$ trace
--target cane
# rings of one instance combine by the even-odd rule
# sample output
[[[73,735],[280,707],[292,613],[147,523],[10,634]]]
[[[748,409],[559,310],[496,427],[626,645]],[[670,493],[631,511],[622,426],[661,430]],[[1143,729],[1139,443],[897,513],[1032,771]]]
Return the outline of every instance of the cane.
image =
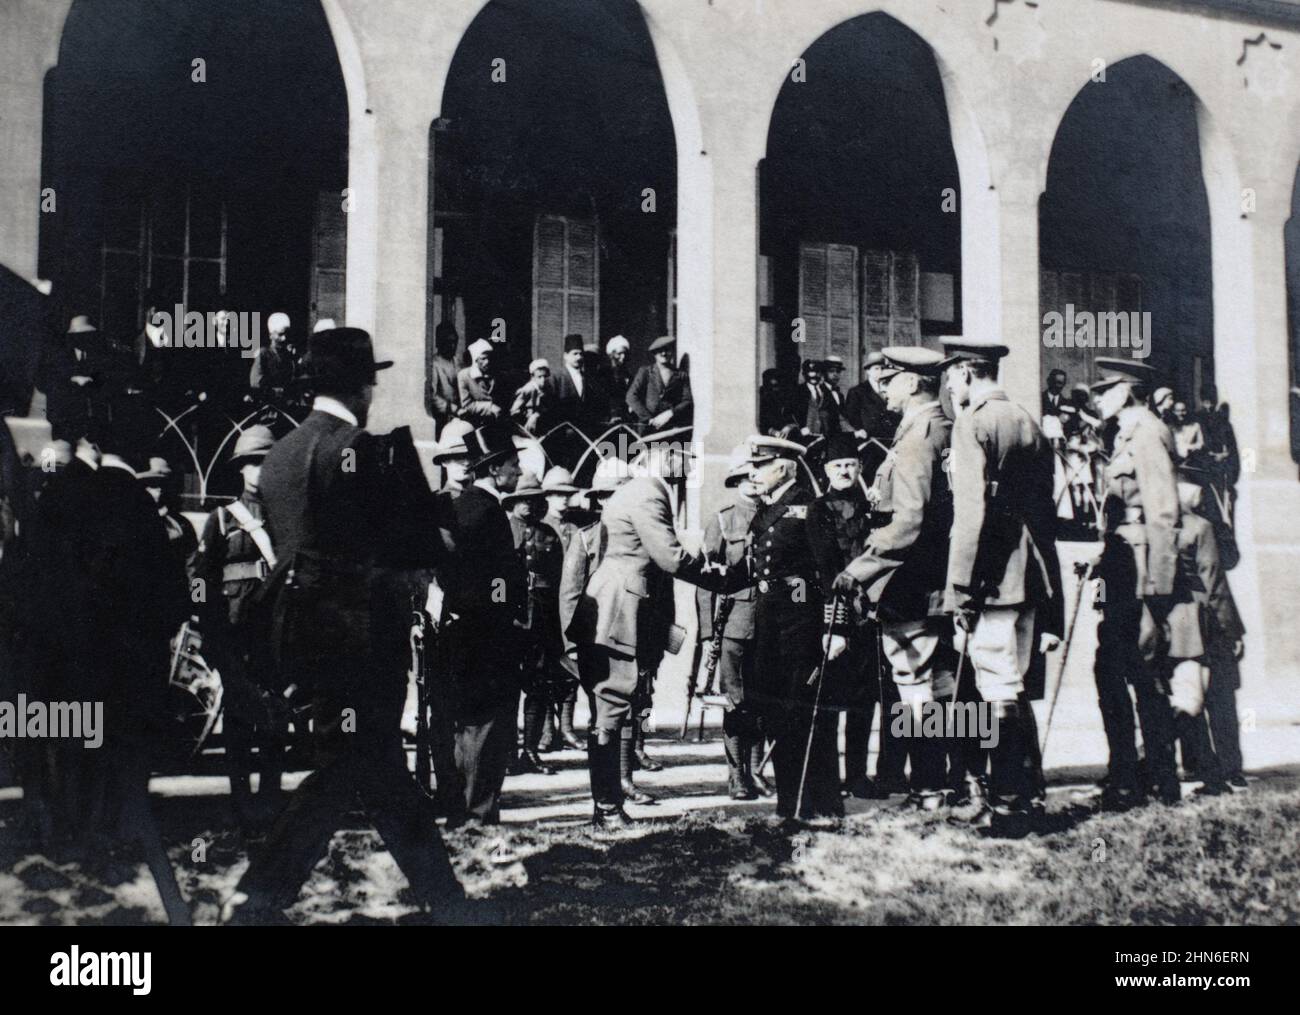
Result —
[[[816,724],[824,680],[824,672],[829,660],[830,643],[836,614],[841,597],[837,592],[832,599],[830,613],[822,656],[819,666],[808,683],[816,681],[816,687],[809,733],[803,761],[794,814],[797,820],[802,811],[802,802],[813,741],[817,729]]]
[[[1058,678],[1049,707],[1040,753],[1040,767],[1044,758],[1053,719],[1063,684],[1084,589],[1091,576],[1091,565],[1080,562],[1076,567],[1076,572],[1079,576],[1079,581],[1075,596],[1073,609],[1062,650],[1062,661]]]

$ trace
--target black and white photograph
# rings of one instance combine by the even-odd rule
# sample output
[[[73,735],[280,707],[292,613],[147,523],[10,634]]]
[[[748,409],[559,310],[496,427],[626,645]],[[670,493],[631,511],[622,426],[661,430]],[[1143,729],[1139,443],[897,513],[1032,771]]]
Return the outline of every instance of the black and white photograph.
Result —
[[[982,928],[1095,928],[1074,964],[1113,996],[1147,987],[1221,992],[1263,985],[1257,929],[1300,922],[1300,0],[0,0],[0,825],[0,925],[39,947],[34,984],[152,990],[134,947],[159,969],[188,948],[169,926],[273,927],[206,938],[225,958],[289,947],[298,926],[387,926],[417,942],[434,928],[829,926],[876,928],[862,950],[905,965],[916,949],[994,948]],[[628,966],[669,987],[671,964],[629,948]],[[341,948],[375,949],[373,936],[341,931]],[[889,939],[902,926],[962,933]]]

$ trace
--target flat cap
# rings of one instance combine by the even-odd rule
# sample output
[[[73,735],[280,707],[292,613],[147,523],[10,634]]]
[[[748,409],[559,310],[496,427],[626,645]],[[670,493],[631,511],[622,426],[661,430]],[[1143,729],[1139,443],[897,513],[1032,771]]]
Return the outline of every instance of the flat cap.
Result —
[[[661,350],[673,348],[676,344],[676,339],[672,336],[662,336],[655,339],[649,346],[649,352],[654,353]]]

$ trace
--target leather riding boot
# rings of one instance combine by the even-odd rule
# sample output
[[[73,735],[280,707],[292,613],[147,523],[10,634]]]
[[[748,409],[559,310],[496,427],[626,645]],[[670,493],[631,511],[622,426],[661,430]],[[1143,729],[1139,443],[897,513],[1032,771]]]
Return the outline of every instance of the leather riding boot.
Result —
[[[750,742],[747,751],[747,769],[752,787],[760,797],[772,797],[775,793],[775,788],[764,776],[761,770],[765,755],[765,746],[763,737],[759,734],[754,740]]]
[[[590,769],[593,794],[593,811],[592,826],[597,829],[615,829],[631,827],[634,822],[624,811],[619,769],[621,744],[625,742],[616,734],[604,733],[604,743],[600,734],[588,735],[588,760]]]
[[[547,775],[555,775],[555,769],[547,764],[540,756],[538,748],[541,738],[544,719],[549,710],[545,702],[539,696],[531,695],[525,700],[524,713],[524,744],[516,767],[519,774],[533,773]]]
[[[1016,702],[990,702],[996,726],[997,740],[990,752],[990,821],[980,832],[994,838],[1019,838],[1028,833],[1033,782],[1027,777],[1026,758],[1029,749],[1024,737],[1025,727],[1020,717],[1020,705]]]
[[[537,749],[541,753],[549,753],[561,748],[557,740],[557,733],[552,710],[548,706],[543,713],[541,732]]]
[[[564,744],[573,749],[584,750],[584,743],[575,730],[574,723],[576,704],[576,687],[561,704],[560,719],[560,737]]]
[[[751,800],[756,798],[758,794],[752,786],[746,772],[746,762],[742,738],[734,732],[727,732],[724,728],[723,740],[728,772],[728,794],[732,800]]]
[[[648,772],[657,772],[663,770],[663,765],[648,755],[645,749],[645,739],[644,720],[638,717],[633,728],[633,754],[636,767]]]
[[[651,804],[655,802],[655,798],[634,786],[632,775],[634,768],[634,751],[635,739],[629,726],[622,731],[624,735],[619,738],[617,759],[619,780],[623,796],[630,802],[641,805]]]

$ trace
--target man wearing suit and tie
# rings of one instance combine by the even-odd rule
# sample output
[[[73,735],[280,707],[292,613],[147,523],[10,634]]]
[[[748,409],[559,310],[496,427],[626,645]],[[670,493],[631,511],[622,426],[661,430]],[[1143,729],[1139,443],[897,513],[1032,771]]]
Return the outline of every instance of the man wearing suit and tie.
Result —
[[[571,423],[589,435],[594,434],[609,415],[609,397],[597,378],[586,372],[583,338],[580,334],[571,334],[564,337],[563,361],[559,370],[554,373],[552,380],[557,396],[557,414],[560,419]]]
[[[312,334],[307,364],[315,397],[304,424],[277,442],[265,458],[260,478],[267,525],[279,560],[267,583],[272,600],[271,648],[282,684],[296,684],[310,696],[317,768],[296,790],[222,911],[223,923],[272,921],[292,902],[348,813],[363,805],[422,905],[445,918],[460,913],[464,898],[438,831],[432,806],[407,770],[400,732],[400,708],[405,695],[405,677],[375,663],[388,655],[383,637],[372,625],[372,609],[380,576],[376,564],[394,530],[410,531],[393,506],[410,500],[386,467],[387,443],[364,429],[378,371],[393,364],[375,361],[369,333],[357,328],[332,328]],[[435,526],[424,526],[431,539],[427,562],[436,562],[441,544]]]
[[[690,425],[693,418],[693,401],[688,374],[676,366],[676,340],[671,336],[661,336],[652,343],[649,350],[655,362],[641,368],[633,379],[627,393],[627,405],[636,422],[646,429],[653,430]]]

